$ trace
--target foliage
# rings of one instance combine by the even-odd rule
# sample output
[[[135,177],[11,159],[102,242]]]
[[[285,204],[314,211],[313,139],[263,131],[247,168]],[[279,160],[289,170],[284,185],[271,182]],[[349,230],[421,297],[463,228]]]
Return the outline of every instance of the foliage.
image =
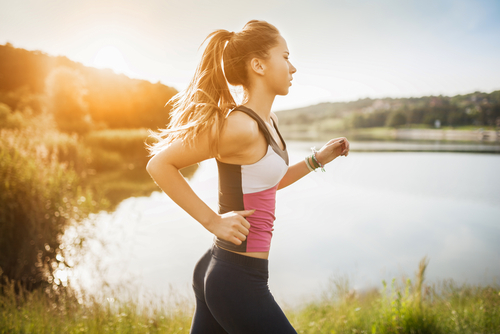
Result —
[[[60,236],[69,225],[77,224],[91,212],[101,209],[112,210],[120,201],[131,196],[147,196],[158,188],[148,174],[145,168],[148,160],[145,142],[149,133],[146,129],[129,129],[94,131],[84,136],[59,132],[54,121],[53,114],[45,111],[40,114],[23,120],[22,126],[11,128],[5,126],[6,122],[1,123],[4,127],[0,129],[0,178],[2,182],[0,186],[0,267],[7,278],[16,280],[31,289],[44,284],[60,284],[53,273],[69,265],[65,261],[65,249],[61,244]],[[11,115],[10,107],[0,103],[0,117]],[[196,164],[181,171],[185,177],[191,177],[196,169]],[[82,239],[74,241],[81,245]]]
[[[65,132],[83,134],[89,132],[92,126],[92,120],[88,110],[88,106],[84,98],[87,92],[85,80],[79,72],[70,68],[61,66],[54,69],[47,77],[47,94],[49,109],[54,115],[55,120],[59,130]]]
[[[391,127],[398,127],[407,123],[407,117],[404,111],[398,110],[397,111],[391,112],[388,117],[386,121],[386,126]]]
[[[385,111],[377,111],[372,113],[364,114],[355,113],[348,116],[345,120],[346,128],[359,128],[378,127],[386,125],[387,120],[389,112]],[[387,126],[392,126],[391,124]]]
[[[6,104],[2,103],[0,103],[0,128],[8,128],[13,129],[18,128],[22,128],[24,124],[24,119],[23,115],[19,112],[12,113],[12,111],[10,107]]]
[[[168,120],[168,112],[163,106],[177,91],[160,83],[152,84],[143,80],[130,79],[107,70],[88,68],[63,57],[52,57],[38,51],[26,51],[7,44],[0,47],[0,174],[0,267],[8,279],[14,279],[30,289],[55,282],[54,272],[68,264],[64,262],[64,251],[60,246],[59,237],[68,225],[77,223],[91,212],[100,209],[112,209],[119,201],[130,196],[146,195],[158,189],[145,170],[148,159],[144,143],[149,135],[146,129],[98,130],[106,128],[164,127]],[[195,168],[190,168],[186,174],[192,173]]]
[[[87,67],[61,56],[53,57],[39,51],[30,51],[14,47],[8,43],[0,46],[0,100],[12,109],[22,111],[28,105],[37,114],[45,107],[55,112],[57,118],[62,117],[60,127],[64,131],[84,133],[92,120],[92,130],[107,128],[134,128],[143,127],[155,129],[165,127],[169,119],[170,107],[164,106],[178,91],[159,82],[154,84],[144,80],[131,79],[122,74],[115,74],[112,70]]]
[[[82,142],[90,151],[89,167],[96,171],[96,175],[92,177],[91,182],[100,188],[112,204],[111,209],[122,200],[132,196],[145,196],[158,189],[146,171],[146,165],[150,158],[145,148],[145,143],[151,144],[152,140],[147,129],[141,128],[137,129],[110,129],[91,132],[82,138]],[[192,177],[197,169],[198,165],[194,165],[180,170],[184,177],[188,178]]]
[[[86,217],[89,213],[107,204],[105,200],[97,198],[90,190],[83,187],[77,170],[83,170],[84,158],[80,152],[84,152],[75,138],[49,129],[41,122],[38,127],[30,126],[23,130],[16,129],[12,130],[4,129],[0,130],[0,210],[0,267],[8,278],[18,281],[30,289],[45,283],[53,283],[56,268],[65,266],[63,250],[59,248],[61,235],[66,227]]]
[[[93,131],[83,138],[85,145],[91,149],[94,155],[91,165],[98,170],[107,170],[116,169],[118,165],[125,164],[125,167],[130,169],[139,168],[145,169],[149,158],[144,144],[149,141],[147,129],[140,128],[138,129],[112,129],[97,131]]]
[[[16,89],[7,91],[0,91],[0,102],[1,102],[9,106],[10,110],[17,111],[31,115],[37,116],[42,113],[46,102],[44,94],[36,94],[31,92],[28,86],[23,86]]]
[[[470,125],[481,126],[500,126],[500,90],[489,93],[476,92],[469,94],[450,97],[446,96],[426,96],[415,98],[393,98],[371,99],[360,99],[356,101],[326,103],[295,109],[278,112],[280,125],[284,125],[285,129],[292,124],[298,124],[307,125],[311,128],[321,128],[321,124],[327,120],[336,119],[343,120],[344,126],[343,130],[384,126],[397,127],[402,125],[425,124],[429,127],[433,127],[435,120],[439,119],[442,126],[450,126],[454,127]]]

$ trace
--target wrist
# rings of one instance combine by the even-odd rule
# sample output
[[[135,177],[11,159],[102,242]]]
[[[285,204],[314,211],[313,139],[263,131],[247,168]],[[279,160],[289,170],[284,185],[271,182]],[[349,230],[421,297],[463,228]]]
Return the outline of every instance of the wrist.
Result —
[[[321,152],[322,154],[322,151],[315,151],[315,155],[316,159],[321,166],[324,166],[325,165],[324,161],[324,157],[323,159]]]
[[[315,170],[320,167],[320,166],[312,155],[309,158],[309,160],[313,169]]]
[[[311,159],[315,161],[314,162],[317,167],[317,168],[321,168],[322,172],[325,172],[324,165],[319,158],[319,153],[321,152],[316,151],[314,147],[311,148],[312,152]]]
[[[207,219],[203,221],[200,221],[200,222],[206,229],[212,233],[215,229],[215,226],[219,225],[219,224],[221,217],[220,215],[212,211],[213,214],[209,215]]]
[[[312,156],[306,156],[304,160],[308,169],[310,172],[315,171],[315,167],[313,165],[312,160]]]

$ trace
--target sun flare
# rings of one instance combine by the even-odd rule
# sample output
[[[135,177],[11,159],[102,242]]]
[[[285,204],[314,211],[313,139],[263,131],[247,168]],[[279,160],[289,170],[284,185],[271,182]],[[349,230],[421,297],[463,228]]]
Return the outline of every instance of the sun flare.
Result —
[[[117,73],[122,73],[127,74],[131,71],[125,58],[119,49],[112,45],[106,45],[99,50],[96,54],[93,60],[93,66],[99,68],[108,68],[113,70]]]

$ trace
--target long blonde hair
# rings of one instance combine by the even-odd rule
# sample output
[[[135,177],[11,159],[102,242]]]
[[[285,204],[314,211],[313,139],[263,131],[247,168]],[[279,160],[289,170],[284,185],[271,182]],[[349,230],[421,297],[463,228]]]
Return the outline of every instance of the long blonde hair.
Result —
[[[229,88],[228,83],[235,86],[249,87],[247,65],[249,60],[255,57],[265,59],[269,56],[268,50],[277,44],[277,38],[279,31],[272,25],[264,21],[250,20],[241,31],[236,33],[221,29],[210,33],[202,44],[209,40],[195,73],[186,90],[175,95],[166,105],[172,105],[168,127],[157,132],[150,131],[150,136],[158,141],[151,145],[146,144],[150,156],[157,154],[175,140],[181,140],[189,145],[193,142],[196,135],[210,129],[215,129],[215,133],[208,132],[209,136],[211,153],[216,156],[220,132],[225,118],[230,109],[234,108],[236,104]]]

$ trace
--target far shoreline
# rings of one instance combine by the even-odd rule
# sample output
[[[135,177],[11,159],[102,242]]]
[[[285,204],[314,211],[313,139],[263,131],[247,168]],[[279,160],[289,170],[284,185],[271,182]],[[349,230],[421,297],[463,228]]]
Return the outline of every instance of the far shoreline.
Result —
[[[500,143],[486,143],[464,142],[457,142],[433,140],[395,140],[389,141],[385,140],[350,140],[350,151],[355,152],[446,152],[469,153],[489,153],[500,154]],[[298,146],[304,146],[304,149],[308,150],[314,145],[317,149],[321,147],[326,139],[293,139],[291,138],[286,140],[287,144]],[[349,139],[348,135],[344,136]]]

